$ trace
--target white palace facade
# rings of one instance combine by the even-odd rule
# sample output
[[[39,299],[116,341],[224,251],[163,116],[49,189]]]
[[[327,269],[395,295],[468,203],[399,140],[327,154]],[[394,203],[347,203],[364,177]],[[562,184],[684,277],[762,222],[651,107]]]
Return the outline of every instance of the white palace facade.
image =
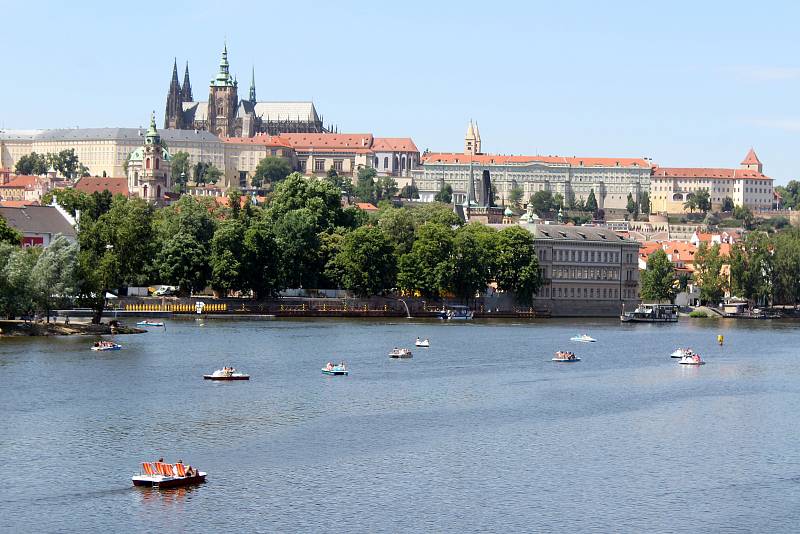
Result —
[[[513,188],[522,188],[525,203],[537,191],[547,190],[553,193],[560,193],[565,199],[586,200],[593,189],[600,209],[626,209],[628,193],[633,194],[634,200],[638,202],[642,194],[650,191],[651,163],[643,158],[615,158],[499,155],[482,153],[480,134],[476,124],[470,122],[465,139],[465,153],[439,153],[427,152],[421,155],[421,166],[411,172],[422,201],[431,201],[444,185],[449,184],[453,189],[455,203],[462,203],[466,196],[471,168],[474,177],[481,177],[487,171],[496,191],[497,203],[505,204]]]

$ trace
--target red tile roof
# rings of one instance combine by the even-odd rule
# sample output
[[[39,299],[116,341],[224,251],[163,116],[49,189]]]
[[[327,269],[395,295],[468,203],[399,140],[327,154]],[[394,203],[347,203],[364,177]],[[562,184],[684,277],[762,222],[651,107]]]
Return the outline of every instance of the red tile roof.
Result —
[[[745,158],[741,163],[741,165],[757,165],[761,163],[756,154],[753,148],[750,149]]]
[[[655,167],[653,175],[654,178],[700,178],[723,179],[760,179],[769,180],[772,179],[756,171],[743,169],[709,168],[681,168]]]
[[[373,151],[379,152],[418,152],[418,149],[411,138],[374,138],[374,142],[372,146]]]
[[[74,187],[77,190],[87,194],[95,192],[99,193],[107,190],[113,195],[121,194],[125,196],[129,195],[128,183],[126,178],[118,177],[82,177],[76,183]]]
[[[38,178],[37,176],[21,175],[17,175],[11,177],[10,181],[0,186],[4,188],[24,188],[31,187],[35,185]]]
[[[482,165],[537,162],[577,167],[633,167],[650,168],[652,164],[641,158],[582,158],[578,157],[507,155],[482,154],[472,155],[461,153],[429,153],[422,156],[423,163],[431,164],[440,163],[468,163],[471,159],[474,163]]]
[[[331,148],[338,149],[368,149],[372,147],[373,141],[373,135],[368,133],[360,134],[324,134],[302,133],[289,133],[280,135],[292,148],[299,149],[327,149]]]
[[[378,211],[377,207],[370,203],[356,203],[355,205],[360,209],[366,211]]]
[[[263,134],[259,134],[253,137],[232,137],[224,138],[223,142],[231,144],[238,144],[255,145],[277,147],[291,148],[292,146],[286,139],[281,136],[272,136]]]

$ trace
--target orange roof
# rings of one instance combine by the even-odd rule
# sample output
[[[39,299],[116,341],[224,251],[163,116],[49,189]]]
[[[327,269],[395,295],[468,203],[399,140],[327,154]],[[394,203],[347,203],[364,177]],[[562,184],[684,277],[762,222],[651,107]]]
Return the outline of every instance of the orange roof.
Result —
[[[468,163],[472,161],[477,164],[483,165],[539,162],[544,163],[577,167],[634,167],[651,168],[650,163],[641,158],[582,158],[578,157],[507,155],[483,154],[472,155],[461,153],[429,153],[422,156],[422,161],[429,164],[440,163],[450,164],[457,163]]]
[[[4,188],[22,188],[31,187],[36,184],[38,177],[34,176],[26,175],[18,175],[16,176],[12,176],[9,182],[0,186]]]
[[[699,242],[705,242],[710,243],[712,239],[712,234],[710,233],[702,233],[698,232],[697,234]]]
[[[709,168],[680,168],[656,167],[653,174],[653,178],[700,178],[723,179],[762,179],[769,180],[770,178],[756,171],[743,169]]]
[[[343,149],[370,149],[373,143],[373,135],[368,133],[360,134],[332,134],[324,133],[320,134],[308,133],[288,133],[280,135],[292,148],[299,149],[305,148],[308,149],[328,148]]]
[[[291,148],[291,146],[287,140],[281,136],[273,136],[262,134],[258,134],[253,137],[228,137],[223,139],[223,142],[231,144],[242,144],[266,146]]]
[[[745,158],[741,163],[741,165],[760,165],[761,163],[756,154],[753,148],[751,147]]]
[[[411,138],[374,138],[374,142],[372,146],[372,150],[378,152],[418,152],[418,149]]]
[[[3,201],[0,201],[0,207],[13,207],[18,208],[35,205],[39,205],[39,203],[35,201],[21,200],[7,200]]]
[[[81,177],[73,188],[87,194],[95,192],[100,192],[107,190],[113,195],[121,194],[125,196],[129,195],[128,183],[126,178],[118,177]]]
[[[370,203],[356,203],[355,205],[360,209],[366,211],[378,211],[377,207]]]

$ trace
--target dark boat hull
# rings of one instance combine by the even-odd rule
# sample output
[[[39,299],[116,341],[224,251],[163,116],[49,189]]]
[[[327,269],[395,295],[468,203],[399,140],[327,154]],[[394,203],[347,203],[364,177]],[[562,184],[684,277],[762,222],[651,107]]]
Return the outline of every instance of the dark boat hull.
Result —
[[[206,475],[204,474],[191,477],[182,477],[174,478],[160,482],[156,482],[149,480],[145,480],[133,479],[133,485],[139,487],[154,487],[160,489],[165,489],[200,484],[205,483]]]
[[[204,380],[223,381],[229,381],[246,380],[250,379],[249,375],[245,376],[220,377],[217,377],[210,375],[204,375]]]

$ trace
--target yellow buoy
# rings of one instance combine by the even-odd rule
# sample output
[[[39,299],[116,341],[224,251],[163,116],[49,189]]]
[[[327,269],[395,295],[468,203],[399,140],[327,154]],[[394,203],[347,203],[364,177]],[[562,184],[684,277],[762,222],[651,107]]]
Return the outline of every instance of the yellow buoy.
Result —
[[[722,346],[724,342],[724,336],[720,334],[720,335],[717,336],[717,340],[719,345]]]

